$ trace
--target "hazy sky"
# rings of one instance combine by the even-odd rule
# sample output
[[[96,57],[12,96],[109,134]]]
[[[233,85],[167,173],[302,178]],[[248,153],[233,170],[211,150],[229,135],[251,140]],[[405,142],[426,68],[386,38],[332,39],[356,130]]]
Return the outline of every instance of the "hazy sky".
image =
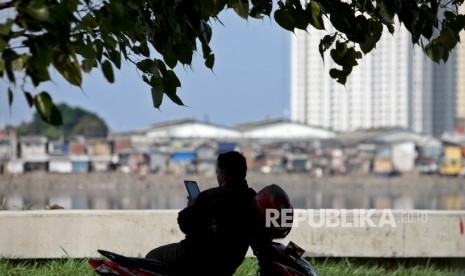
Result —
[[[273,19],[265,18],[261,20],[251,19],[247,21],[240,18],[231,10],[219,16],[224,25],[213,22],[213,34],[211,46],[215,55],[215,64],[213,72],[204,66],[201,53],[196,54],[192,69],[180,67],[176,69],[182,85],[178,93],[188,107],[176,106],[166,96],[160,110],[153,108],[149,87],[141,80],[134,66],[127,65],[120,71],[115,71],[116,82],[110,85],[98,70],[93,71],[91,75],[84,75],[83,91],[67,84],[57,72],[52,75],[54,82],[40,87],[34,93],[44,90],[51,94],[55,103],[65,102],[72,106],[79,106],[97,114],[106,121],[112,131],[132,130],[146,127],[154,123],[183,118],[194,118],[228,126],[251,121],[261,120],[267,117],[276,118],[287,118],[289,113],[290,81],[290,33],[280,28]],[[0,87],[4,91],[0,99],[0,126],[15,125],[23,121],[30,121],[35,110],[29,109],[22,93],[15,95],[13,107],[9,110],[5,82]]]

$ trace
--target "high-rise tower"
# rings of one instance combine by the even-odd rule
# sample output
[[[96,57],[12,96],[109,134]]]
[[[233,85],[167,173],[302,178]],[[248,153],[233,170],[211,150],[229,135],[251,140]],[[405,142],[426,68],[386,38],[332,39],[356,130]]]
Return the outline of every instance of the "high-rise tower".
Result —
[[[462,43],[457,44],[456,48],[457,48],[457,87],[456,116],[456,127],[458,128],[465,129],[465,46],[463,43],[465,40],[465,35],[462,31],[460,36]],[[461,5],[459,11],[462,15],[465,11],[465,6]]]
[[[381,127],[404,127],[416,132],[439,136],[444,132],[454,128],[455,106],[456,55],[452,54],[446,64],[436,64],[427,58],[419,46],[412,46],[410,33],[398,25],[393,36],[386,31],[374,50],[363,58],[348,77],[347,84],[343,86],[330,77],[328,71],[336,66],[328,54],[323,64],[318,48],[319,40],[328,33],[309,28],[308,32],[296,31],[292,39],[291,112],[291,119],[304,123],[340,131]]]

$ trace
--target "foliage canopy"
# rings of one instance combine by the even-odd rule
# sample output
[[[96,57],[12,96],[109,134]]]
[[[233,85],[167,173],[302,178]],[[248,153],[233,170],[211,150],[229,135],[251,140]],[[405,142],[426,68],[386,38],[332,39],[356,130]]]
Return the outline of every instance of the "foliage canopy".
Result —
[[[62,119],[62,124],[59,126],[54,126],[43,121],[39,113],[35,113],[31,122],[21,124],[17,129],[19,135],[43,135],[50,139],[59,139],[57,138],[71,139],[80,135],[87,137],[106,137],[108,133],[108,127],[104,121],[99,116],[78,107],[71,107],[65,104],[58,104],[56,107],[63,116]]]
[[[322,56],[328,50],[337,67],[330,70],[330,76],[343,85],[360,58],[374,49],[384,31],[395,32],[394,23],[397,19],[411,33],[412,43],[420,45],[428,57],[436,62],[447,61],[449,54],[459,41],[459,32],[465,27],[465,15],[459,14],[458,8],[465,0],[314,0],[279,0],[273,12],[273,0],[11,0],[0,2],[0,9],[7,15],[6,20],[0,23],[0,76],[9,82],[7,90],[10,106],[16,94],[23,93],[31,107],[35,107],[43,120],[54,125],[60,125],[64,120],[47,91],[35,91],[41,83],[51,80],[50,69],[54,68],[72,85],[81,87],[84,74],[100,69],[108,82],[114,82],[114,70],[121,68],[122,61],[131,62],[140,72],[141,78],[150,88],[154,106],[159,109],[165,96],[178,105],[184,105],[176,93],[181,83],[173,70],[178,64],[190,65],[199,45],[206,67],[213,69],[215,57],[209,44],[212,36],[211,22],[219,19],[219,13],[226,9],[232,9],[243,19],[272,16],[281,27],[287,30],[314,28],[324,30],[326,22],[332,25],[335,31],[327,34],[320,42],[319,50]]]

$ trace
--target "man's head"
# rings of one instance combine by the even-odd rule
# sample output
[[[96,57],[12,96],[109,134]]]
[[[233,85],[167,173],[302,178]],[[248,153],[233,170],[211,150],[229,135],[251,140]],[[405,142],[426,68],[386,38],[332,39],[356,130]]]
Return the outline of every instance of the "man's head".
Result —
[[[247,166],[245,157],[240,153],[236,151],[232,151],[224,153],[218,155],[217,162],[217,166],[216,171],[217,175],[217,179],[220,186],[224,185],[226,182],[245,179],[246,177]]]

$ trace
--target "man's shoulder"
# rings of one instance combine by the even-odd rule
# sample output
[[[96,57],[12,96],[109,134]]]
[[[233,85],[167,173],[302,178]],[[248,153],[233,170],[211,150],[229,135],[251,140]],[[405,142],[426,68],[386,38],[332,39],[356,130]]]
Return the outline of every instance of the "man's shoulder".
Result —
[[[222,193],[223,193],[224,188],[220,186],[218,187],[214,187],[207,189],[203,191],[199,194],[199,198],[202,197],[210,197],[218,195]]]
[[[212,198],[224,196],[228,197],[228,195],[234,195],[238,192],[243,195],[247,195],[247,196],[252,198],[256,196],[256,191],[252,188],[246,185],[238,189],[231,189],[231,187],[223,186],[213,187],[203,191],[200,193],[199,197],[206,198]]]
[[[223,189],[224,191],[224,187],[220,186],[215,187],[209,188],[203,191],[203,192],[207,194],[218,193],[222,191]]]
[[[248,189],[248,193],[251,195],[255,196],[257,193],[253,188],[249,187]]]

